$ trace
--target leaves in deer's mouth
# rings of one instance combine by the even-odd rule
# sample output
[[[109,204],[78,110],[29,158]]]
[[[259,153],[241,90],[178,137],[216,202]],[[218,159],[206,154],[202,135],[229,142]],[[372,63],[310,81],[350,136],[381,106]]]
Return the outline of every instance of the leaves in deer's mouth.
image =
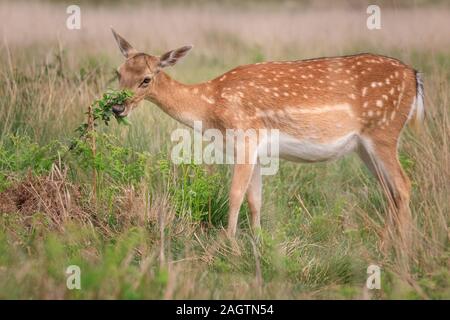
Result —
[[[132,124],[131,123],[126,117],[120,117],[116,116],[116,119],[119,124],[128,125],[128,126]]]
[[[100,99],[96,99],[92,105],[92,110],[93,124],[95,128],[98,124],[98,120],[104,121],[105,125],[109,125],[112,116],[114,116],[119,124],[130,125],[131,123],[124,117],[120,117],[115,115],[112,110],[113,106],[118,105],[123,105],[127,100],[133,96],[133,92],[129,90],[122,90],[118,91],[114,90],[109,90],[104,93]],[[87,122],[80,125],[75,131],[80,133],[80,138],[84,138],[87,134],[89,129],[89,125]]]

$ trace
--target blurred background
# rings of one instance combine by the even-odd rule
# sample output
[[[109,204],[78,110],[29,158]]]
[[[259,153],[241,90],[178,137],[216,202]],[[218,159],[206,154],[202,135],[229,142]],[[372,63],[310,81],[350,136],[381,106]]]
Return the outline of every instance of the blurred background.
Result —
[[[401,49],[448,49],[450,28],[448,18],[450,5],[448,1],[417,0],[413,1],[380,1],[373,3],[381,6],[382,23],[380,30],[369,30],[366,26],[368,1],[266,1],[240,1],[236,0],[218,1],[83,1],[77,2],[81,9],[81,30],[67,30],[65,22],[68,16],[65,9],[73,3],[69,1],[1,1],[0,13],[2,38],[11,46],[29,46],[35,44],[52,44],[59,38],[65,48],[76,50],[77,46],[89,51],[105,53],[113,49],[109,26],[113,26],[139,48],[144,51],[156,52],[186,43],[194,43],[198,54],[214,53],[218,60],[225,60],[241,49],[252,48],[270,58],[295,56],[299,58],[322,54],[338,55],[353,50],[391,46]]]

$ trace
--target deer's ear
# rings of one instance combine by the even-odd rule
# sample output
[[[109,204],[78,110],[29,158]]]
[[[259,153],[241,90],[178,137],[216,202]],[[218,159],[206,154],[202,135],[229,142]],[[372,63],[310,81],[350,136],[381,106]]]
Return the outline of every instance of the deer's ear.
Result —
[[[193,47],[192,45],[187,45],[189,46],[184,46],[180,48],[167,52],[160,57],[159,67],[163,68],[168,66],[172,66],[176,64],[178,60],[185,56]]]
[[[118,34],[117,34],[113,28],[111,28],[112,32],[119,47],[119,48],[124,56],[127,58],[137,53],[137,51],[123,38]]]

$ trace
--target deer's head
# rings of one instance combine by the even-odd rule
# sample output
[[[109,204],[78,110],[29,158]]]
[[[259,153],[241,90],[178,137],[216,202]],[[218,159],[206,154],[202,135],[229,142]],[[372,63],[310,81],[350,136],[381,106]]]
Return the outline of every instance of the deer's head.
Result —
[[[132,47],[127,41],[112,29],[112,31],[120,50],[127,60],[117,69],[117,73],[119,80],[119,85],[121,89],[129,89],[134,93],[132,97],[126,101],[123,105],[117,105],[112,108],[114,113],[118,116],[123,117],[127,116],[142,100],[147,98],[151,100],[156,97],[157,93],[155,84],[158,80],[158,75],[163,68],[175,65],[179,59],[185,56],[192,46],[186,46],[173,50],[167,52],[159,57],[139,52]]]

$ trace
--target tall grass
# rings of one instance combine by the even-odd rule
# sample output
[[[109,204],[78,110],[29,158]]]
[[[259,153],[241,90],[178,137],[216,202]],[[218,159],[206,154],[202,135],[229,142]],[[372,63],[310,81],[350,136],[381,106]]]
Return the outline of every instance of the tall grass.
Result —
[[[5,34],[0,56],[0,197],[13,197],[13,190],[29,195],[37,205],[33,207],[19,206],[16,211],[0,210],[0,298],[421,298],[450,298],[449,254],[450,130],[450,47],[447,21],[450,15],[448,9],[414,8],[383,13],[383,28],[378,34],[365,30],[364,11],[339,9],[325,10],[252,7],[244,10],[223,9],[217,6],[148,6],[129,8],[125,20],[121,6],[115,8],[82,6],[84,30],[66,31],[55,23],[64,23],[64,8],[59,4],[26,5],[1,2],[0,18]],[[192,43],[196,45],[192,54],[170,72],[176,79],[192,83],[207,80],[236,65],[270,59],[287,59],[370,51],[399,58],[425,73],[427,118],[420,136],[405,130],[400,148],[401,161],[413,182],[411,209],[415,220],[415,242],[409,273],[399,268],[395,254],[380,252],[379,234],[388,210],[382,191],[359,160],[353,156],[332,163],[305,165],[282,162],[278,176],[265,177],[261,236],[256,239],[249,229],[246,206],[241,210],[240,231],[235,242],[223,239],[221,234],[226,218],[229,169],[225,167],[175,166],[170,161],[170,132],[180,125],[149,103],[142,104],[131,116],[132,127],[99,127],[97,156],[94,162],[87,146],[76,153],[67,152],[67,147],[89,104],[108,87],[115,86],[114,69],[122,61],[108,29],[111,23],[137,47],[158,53],[181,44]],[[370,263],[382,267],[382,290],[374,292],[365,290],[366,270]],[[82,290],[67,291],[65,269],[72,264],[80,265],[82,272]],[[93,203],[90,173],[93,165],[99,172],[97,203]],[[414,21],[430,21],[427,27],[414,27]],[[42,28],[31,28],[32,15]],[[58,199],[57,210],[53,210],[53,198]]]

